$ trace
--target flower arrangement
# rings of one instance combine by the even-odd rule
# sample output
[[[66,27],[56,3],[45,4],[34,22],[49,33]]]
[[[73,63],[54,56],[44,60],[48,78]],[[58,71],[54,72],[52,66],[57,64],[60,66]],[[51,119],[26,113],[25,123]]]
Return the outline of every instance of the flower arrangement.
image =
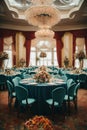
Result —
[[[37,116],[37,115],[31,119],[29,119],[29,120],[25,122],[25,127],[29,130],[53,130],[53,126],[51,122],[48,118],[46,118],[43,116]]]
[[[69,60],[65,55],[64,61],[64,65],[67,66],[69,65]]]
[[[85,51],[80,50],[82,51],[79,51],[79,52],[75,54],[75,58],[80,59],[78,60],[83,60],[86,56],[84,52]]]
[[[50,77],[49,73],[45,72],[47,71],[42,70],[40,71],[36,74],[34,76],[34,80],[35,78],[36,82],[41,83],[45,83],[50,81],[51,75]]]
[[[3,60],[8,59],[8,54],[5,52],[0,52],[0,60]]]
[[[41,70],[46,71],[46,67],[43,65],[38,68],[40,69],[38,70],[43,71]]]

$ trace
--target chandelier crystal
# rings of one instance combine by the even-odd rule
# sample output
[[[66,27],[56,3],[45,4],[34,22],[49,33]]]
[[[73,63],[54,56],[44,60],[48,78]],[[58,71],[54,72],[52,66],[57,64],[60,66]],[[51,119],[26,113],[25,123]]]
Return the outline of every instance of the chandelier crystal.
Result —
[[[52,30],[48,29],[41,29],[35,32],[35,37],[38,38],[44,38],[42,39],[47,38],[53,38],[54,36],[54,32]]]

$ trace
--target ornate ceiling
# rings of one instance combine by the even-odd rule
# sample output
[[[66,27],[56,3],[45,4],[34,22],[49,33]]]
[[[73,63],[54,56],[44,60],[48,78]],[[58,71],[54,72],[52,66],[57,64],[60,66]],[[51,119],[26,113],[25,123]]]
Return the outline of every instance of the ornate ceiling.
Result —
[[[82,29],[86,29],[87,27],[87,1],[85,0],[53,0],[52,7],[53,6],[60,11],[61,15],[61,19],[59,23],[52,27],[54,31],[67,30]],[[31,7],[32,5],[32,1],[35,1],[33,0],[0,0],[0,28],[14,29],[19,30],[32,31],[36,31],[37,29],[37,27],[35,27],[29,24],[26,19],[25,16],[25,11]],[[43,2],[43,0],[37,0],[38,4],[40,2]],[[52,1],[52,0],[45,0],[48,1]]]

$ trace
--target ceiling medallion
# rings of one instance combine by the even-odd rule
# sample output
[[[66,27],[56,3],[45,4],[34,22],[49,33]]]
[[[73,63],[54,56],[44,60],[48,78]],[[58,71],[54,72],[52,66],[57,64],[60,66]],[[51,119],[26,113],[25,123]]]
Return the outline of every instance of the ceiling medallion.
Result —
[[[33,7],[29,8],[25,11],[25,15],[26,19],[27,20],[29,24],[36,26],[39,26],[37,27],[42,26],[48,26],[52,27],[53,26],[59,22],[61,18],[60,11],[53,6],[47,5],[37,5],[39,6],[35,5],[37,6],[31,6]]]

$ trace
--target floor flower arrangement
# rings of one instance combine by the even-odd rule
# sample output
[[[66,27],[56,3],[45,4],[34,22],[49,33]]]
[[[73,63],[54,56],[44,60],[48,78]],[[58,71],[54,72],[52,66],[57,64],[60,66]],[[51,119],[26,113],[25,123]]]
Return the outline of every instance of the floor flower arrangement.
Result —
[[[36,114],[36,116],[31,119],[30,119],[27,121],[26,121],[24,125],[25,125],[25,127],[29,130],[53,130],[53,126],[51,121],[47,118],[46,118],[43,116],[37,116]]]

